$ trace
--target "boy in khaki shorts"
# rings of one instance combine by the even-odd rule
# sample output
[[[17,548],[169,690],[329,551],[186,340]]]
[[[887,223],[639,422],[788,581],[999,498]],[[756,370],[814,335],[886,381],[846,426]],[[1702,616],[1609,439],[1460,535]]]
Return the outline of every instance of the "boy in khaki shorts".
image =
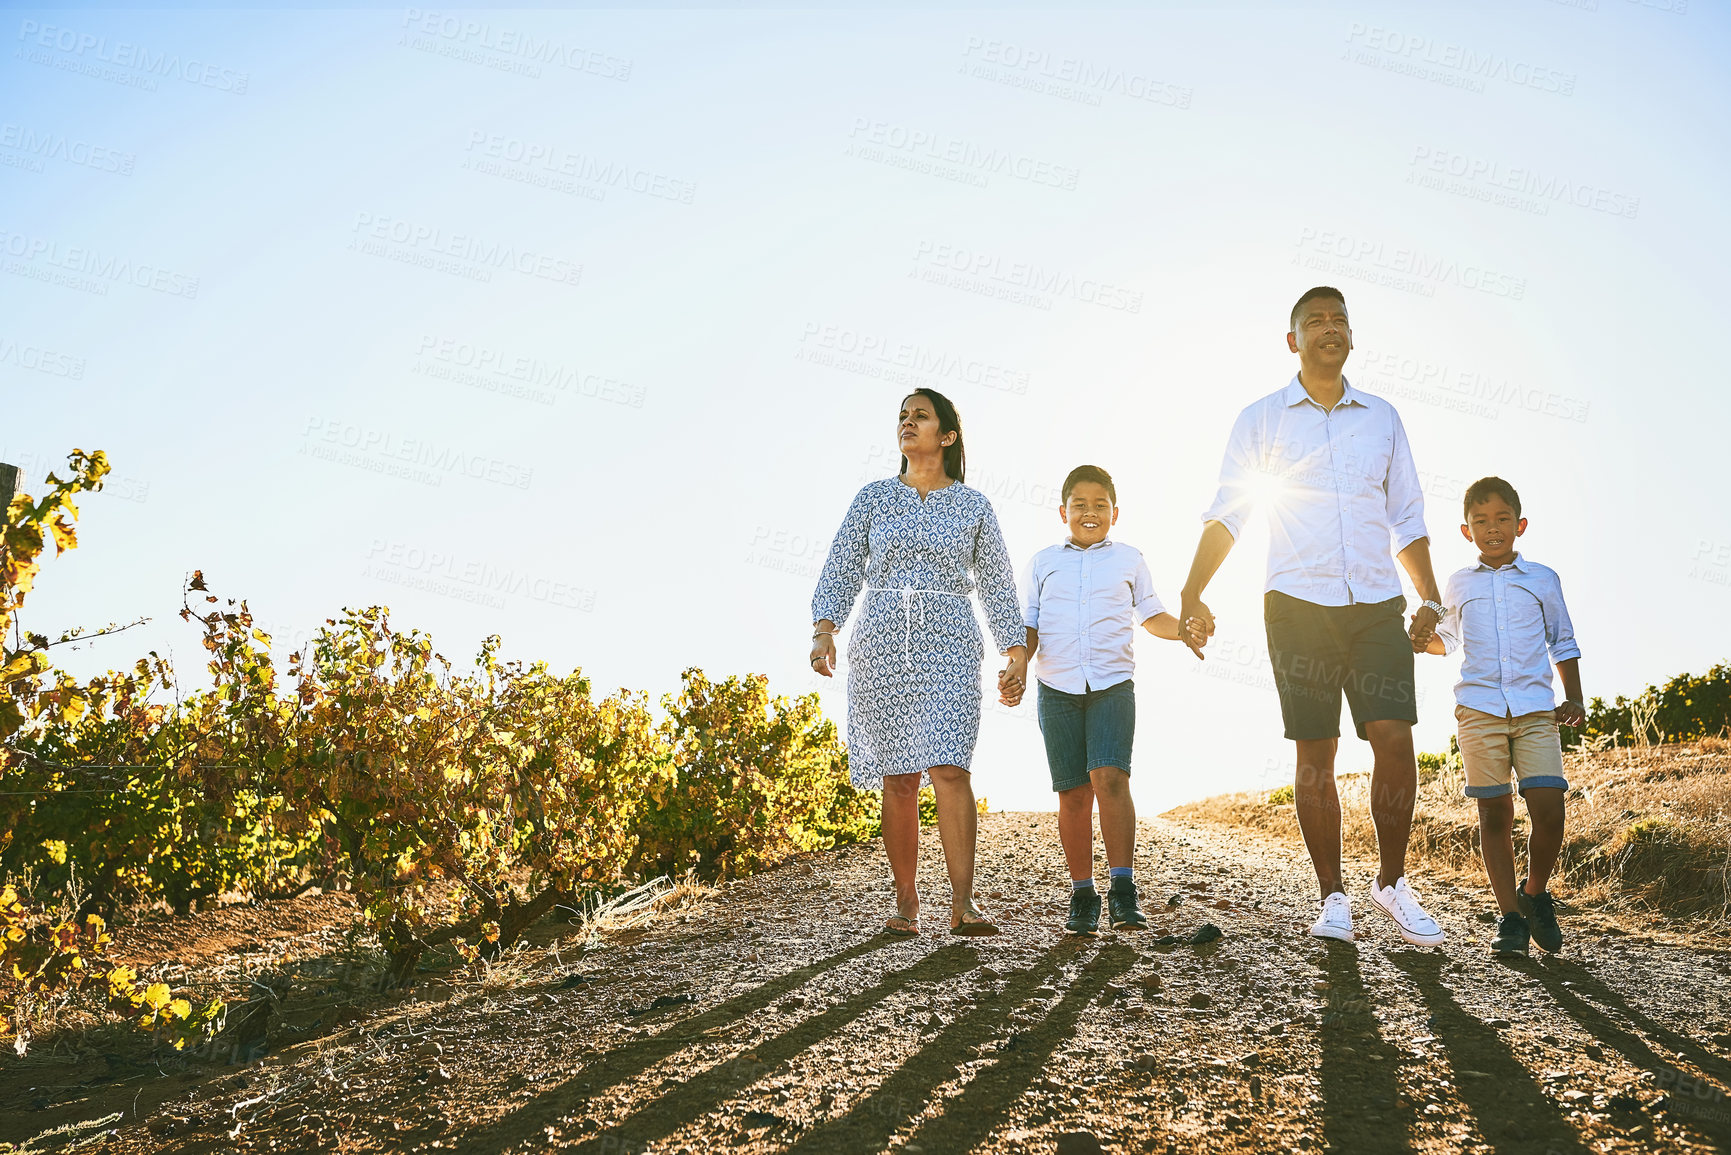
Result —
[[[1445,614],[1426,650],[1437,655],[1464,649],[1460,681],[1455,685],[1458,742],[1465,766],[1465,796],[1477,799],[1485,870],[1501,912],[1492,954],[1527,956],[1529,938],[1547,953],[1560,950],[1562,935],[1547,884],[1563,843],[1565,790],[1558,725],[1580,726],[1584,722],[1577,647],[1557,573],[1516,553],[1515,542],[1527,529],[1516,490],[1500,478],[1486,476],[1465,491],[1463,535],[1479,549],[1479,563],[1459,570],[1449,578],[1444,598]],[[1514,810],[1511,770],[1527,806],[1530,825],[1527,877],[1516,887],[1512,838]],[[1551,663],[1562,676],[1566,701],[1555,707]]]

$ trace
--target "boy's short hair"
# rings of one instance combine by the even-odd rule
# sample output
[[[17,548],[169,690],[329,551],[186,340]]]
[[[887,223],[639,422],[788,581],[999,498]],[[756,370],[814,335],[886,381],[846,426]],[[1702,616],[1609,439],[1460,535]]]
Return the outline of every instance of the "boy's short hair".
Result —
[[[1463,520],[1470,522],[1473,507],[1494,496],[1502,498],[1512,509],[1517,519],[1521,517],[1521,503],[1518,494],[1510,484],[1499,477],[1487,476],[1472,483],[1465,492],[1463,504]]]
[[[1339,299],[1344,309],[1346,305],[1345,296],[1339,289],[1325,285],[1314,287],[1306,291],[1295,303],[1291,311],[1289,322],[1289,332],[1295,332],[1298,318],[1301,310],[1305,304],[1314,299],[1321,298]]]
[[[1102,485],[1106,490],[1110,499],[1115,507],[1117,500],[1115,486],[1111,476],[1102,468],[1092,465],[1083,465],[1077,467],[1070,472],[1063,483],[1061,491],[1061,502],[1066,504],[1076,485],[1083,482],[1093,482]]]

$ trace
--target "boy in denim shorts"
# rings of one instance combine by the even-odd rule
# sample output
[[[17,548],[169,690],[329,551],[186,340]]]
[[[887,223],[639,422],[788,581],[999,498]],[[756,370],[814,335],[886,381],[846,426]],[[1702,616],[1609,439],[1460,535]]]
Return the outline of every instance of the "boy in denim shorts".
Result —
[[[1062,486],[1060,519],[1070,529],[1066,540],[1036,553],[1027,570],[1025,616],[1028,654],[1037,661],[1038,715],[1059,806],[1059,834],[1072,879],[1067,932],[1091,936],[1098,930],[1101,901],[1093,877],[1093,810],[1098,801],[1100,831],[1110,870],[1109,912],[1112,929],[1146,929],[1133,878],[1135,815],[1129,782],[1135,715],[1132,641],[1137,625],[1166,640],[1179,639],[1179,622],[1162,607],[1141,552],[1107,537],[1118,516],[1114,483],[1104,469],[1085,464],[1071,471]]]
[[[1501,478],[1486,476],[1465,491],[1462,534],[1479,548],[1478,564],[1456,571],[1447,582],[1444,617],[1427,649],[1432,654],[1464,650],[1460,681],[1456,685],[1458,743],[1465,765],[1465,795],[1478,800],[1484,868],[1502,914],[1490,952],[1504,956],[1527,956],[1529,938],[1547,953],[1561,949],[1562,935],[1547,884],[1563,843],[1565,790],[1558,725],[1580,726],[1584,721],[1576,642],[1557,573],[1516,553],[1515,543],[1527,527],[1517,492]],[[1527,877],[1516,886],[1512,832],[1514,809],[1510,771],[1527,806],[1530,825]],[[1554,707],[1551,663],[1562,676],[1566,701]]]

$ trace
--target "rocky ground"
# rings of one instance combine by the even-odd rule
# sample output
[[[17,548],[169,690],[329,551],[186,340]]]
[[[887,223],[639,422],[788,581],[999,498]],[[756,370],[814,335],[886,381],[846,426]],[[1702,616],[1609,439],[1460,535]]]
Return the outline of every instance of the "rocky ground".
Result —
[[[963,1152],[1238,1151],[1577,1153],[1720,1150],[1731,1144],[1731,953],[1639,925],[1563,908],[1569,942],[1558,957],[1512,965],[1487,956],[1482,889],[1416,880],[1450,941],[1439,950],[1406,947],[1358,891],[1359,943],[1324,943],[1301,935],[1316,907],[1302,850],[1208,825],[1144,820],[1138,860],[1151,933],[1080,940],[1059,933],[1067,883],[1050,815],[992,814],[982,819],[979,894],[1007,933],[992,939],[955,939],[933,918],[942,908],[935,832],[928,832],[925,934],[898,941],[875,931],[892,908],[881,848],[874,844],[803,859],[668,911],[586,950],[557,937],[557,926],[509,966],[479,982],[426,981],[410,995],[365,1005],[332,1004],[316,1023],[260,1036],[264,1057],[175,1068],[92,1055],[74,1039],[8,1063],[0,1094],[0,1138],[32,1151]],[[300,908],[304,925],[267,950],[334,952],[335,895]],[[198,920],[212,922],[231,957],[253,933],[217,911],[163,936],[161,950],[202,941]],[[1206,946],[1160,944],[1209,922],[1224,931]]]

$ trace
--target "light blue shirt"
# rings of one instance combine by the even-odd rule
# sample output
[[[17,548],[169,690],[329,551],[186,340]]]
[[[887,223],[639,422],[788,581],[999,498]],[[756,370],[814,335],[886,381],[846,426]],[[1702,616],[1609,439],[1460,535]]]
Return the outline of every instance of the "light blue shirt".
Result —
[[[1464,648],[1460,681],[1454,686],[1457,703],[1502,718],[1555,709],[1552,664],[1580,656],[1556,571],[1516,554],[1510,563],[1495,570],[1481,562],[1451,574],[1444,594],[1445,614],[1437,629],[1447,653]]]
[[[1106,688],[1131,678],[1134,669],[1133,646],[1134,630],[1149,618],[1164,612],[1140,550],[1106,539],[1090,547],[1080,547],[1068,540],[1039,551],[1028,564],[1024,624],[1039,631],[1035,673],[1041,683],[1072,695]]]
[[[1423,519],[1423,493],[1404,428],[1395,408],[1381,397],[1358,390],[1343,380],[1343,396],[1330,411],[1312,400],[1296,375],[1286,387],[1246,407],[1234,424],[1223,461],[1218,494],[1202,520],[1220,522],[1236,540],[1252,509],[1260,504],[1267,509],[1270,527],[1266,588],[1323,606],[1381,602],[1401,594],[1402,588],[1393,556],[1428,534]]]

